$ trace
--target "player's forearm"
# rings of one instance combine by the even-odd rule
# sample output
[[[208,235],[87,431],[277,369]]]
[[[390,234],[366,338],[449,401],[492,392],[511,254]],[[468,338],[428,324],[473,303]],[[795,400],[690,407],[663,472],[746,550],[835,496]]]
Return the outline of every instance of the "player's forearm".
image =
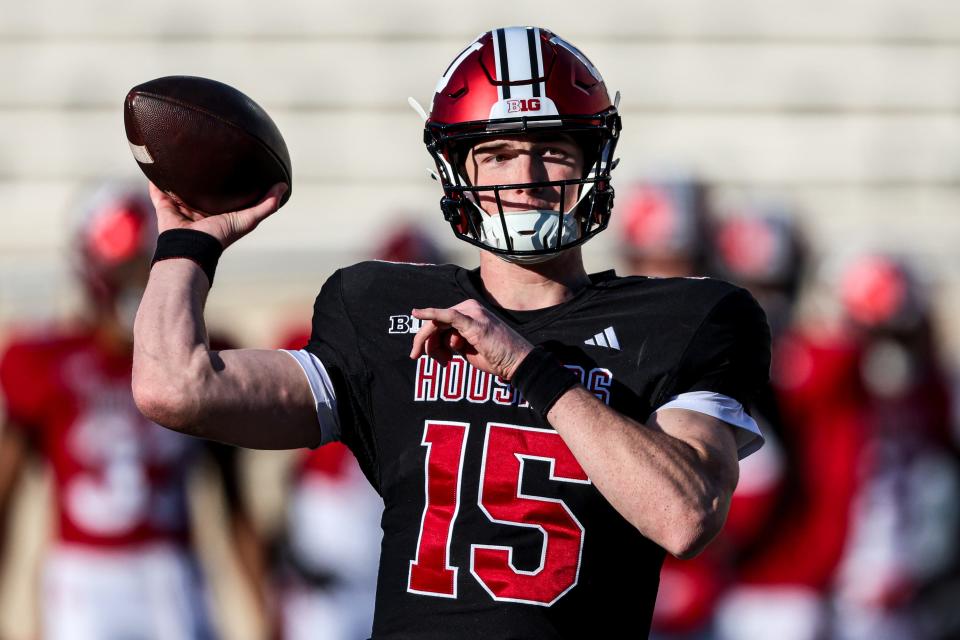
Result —
[[[737,480],[714,465],[716,452],[698,448],[660,430],[657,424],[642,425],[608,407],[579,384],[563,395],[548,413],[548,420],[564,440],[596,487],[620,514],[646,536],[678,557],[691,557],[703,549],[722,527]],[[683,411],[679,419],[714,419]]]
[[[139,408],[152,419],[166,426],[176,427],[192,420],[188,410],[196,411],[200,408],[188,405],[193,394],[189,392],[205,377],[205,369],[211,368],[203,315],[203,309],[209,288],[207,278],[194,262],[183,259],[161,261],[154,266],[137,315],[134,328],[133,393]]]

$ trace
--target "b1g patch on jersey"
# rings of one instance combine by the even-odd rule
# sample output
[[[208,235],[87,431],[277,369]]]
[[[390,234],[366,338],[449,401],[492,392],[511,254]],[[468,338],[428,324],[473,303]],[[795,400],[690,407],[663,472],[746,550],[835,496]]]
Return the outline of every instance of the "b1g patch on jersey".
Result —
[[[389,319],[388,334],[414,334],[418,332],[422,325],[423,321],[410,315],[391,315]]]

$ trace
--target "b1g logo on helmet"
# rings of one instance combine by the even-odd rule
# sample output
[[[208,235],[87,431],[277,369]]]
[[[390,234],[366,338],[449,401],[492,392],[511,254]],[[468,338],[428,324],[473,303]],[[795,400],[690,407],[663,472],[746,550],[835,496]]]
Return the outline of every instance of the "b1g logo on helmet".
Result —
[[[541,102],[540,98],[529,98],[527,99],[509,99],[504,101],[507,107],[507,113],[535,111],[541,111]]]
[[[490,113],[490,119],[494,120],[504,118],[516,118],[518,114],[522,115],[527,114],[539,116],[558,115],[557,109],[555,104],[548,96],[509,98],[497,101],[492,107]],[[491,123],[487,129],[498,129],[497,123]]]

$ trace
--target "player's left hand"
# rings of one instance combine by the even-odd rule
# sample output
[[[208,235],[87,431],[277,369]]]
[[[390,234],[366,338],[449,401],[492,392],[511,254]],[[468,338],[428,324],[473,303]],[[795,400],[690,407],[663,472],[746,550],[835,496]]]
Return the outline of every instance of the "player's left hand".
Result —
[[[446,309],[427,308],[413,310],[411,315],[425,322],[414,337],[410,358],[416,359],[425,354],[444,364],[456,353],[462,355],[472,366],[509,381],[518,366],[534,346],[475,300],[470,299]]]

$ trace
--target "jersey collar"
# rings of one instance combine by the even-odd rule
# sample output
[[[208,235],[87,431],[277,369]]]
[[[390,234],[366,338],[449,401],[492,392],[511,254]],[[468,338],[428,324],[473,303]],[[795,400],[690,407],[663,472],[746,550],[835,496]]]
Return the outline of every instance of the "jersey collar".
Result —
[[[600,284],[617,278],[614,269],[589,275],[590,283],[579,291],[570,299],[560,304],[540,309],[523,311],[506,309],[495,304],[484,294],[479,268],[470,270],[461,268],[455,273],[458,284],[467,296],[477,300],[510,325],[527,332],[541,328],[565,316],[581,306],[601,290]]]

